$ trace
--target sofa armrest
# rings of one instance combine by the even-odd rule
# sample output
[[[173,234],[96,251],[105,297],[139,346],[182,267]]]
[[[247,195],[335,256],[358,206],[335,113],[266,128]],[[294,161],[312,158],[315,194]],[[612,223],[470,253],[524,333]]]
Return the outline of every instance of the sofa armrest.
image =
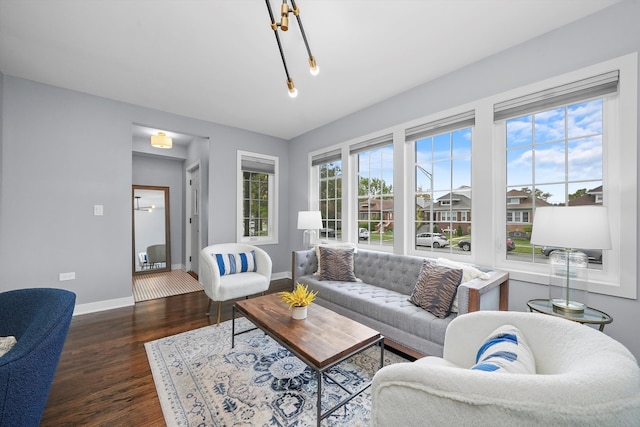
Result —
[[[493,310],[508,311],[508,299],[509,277],[508,272],[498,271],[489,271],[489,279],[476,278],[460,285],[458,290],[459,306],[459,314],[465,314],[471,312],[482,310]]]
[[[294,251],[292,253],[292,280],[295,285],[297,278],[315,273],[318,267],[318,262],[315,250],[313,249],[306,250]]]

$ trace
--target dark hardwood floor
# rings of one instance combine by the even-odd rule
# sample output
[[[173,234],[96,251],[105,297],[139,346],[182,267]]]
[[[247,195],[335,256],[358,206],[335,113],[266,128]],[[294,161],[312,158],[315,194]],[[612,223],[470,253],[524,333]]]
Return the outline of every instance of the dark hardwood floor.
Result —
[[[208,300],[203,291],[136,303],[135,306],[77,316],[73,318],[48,399],[41,426],[164,426],[164,420],[144,346],[146,342],[206,326],[215,323],[215,312],[209,317],[205,316]],[[272,281],[269,293],[293,288],[290,278]],[[222,321],[230,320],[233,301],[223,303]]]

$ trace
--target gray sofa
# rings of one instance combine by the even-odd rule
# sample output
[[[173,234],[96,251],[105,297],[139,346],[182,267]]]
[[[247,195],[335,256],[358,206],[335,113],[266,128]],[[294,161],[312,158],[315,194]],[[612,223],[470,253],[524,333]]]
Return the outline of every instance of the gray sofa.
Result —
[[[352,282],[322,281],[314,274],[319,264],[314,249],[299,251],[294,251],[292,255],[292,268],[293,282],[305,284],[312,290],[318,291],[316,303],[364,324],[380,332],[386,339],[425,355],[442,356],[446,327],[458,315],[479,310],[508,310],[508,273],[477,267],[488,274],[489,279],[476,278],[461,284],[458,288],[458,306],[459,314],[453,313],[443,319],[438,318],[408,301],[418,278],[424,258],[415,256],[400,255],[383,252],[358,249],[354,256],[354,271],[357,278],[362,281]]]

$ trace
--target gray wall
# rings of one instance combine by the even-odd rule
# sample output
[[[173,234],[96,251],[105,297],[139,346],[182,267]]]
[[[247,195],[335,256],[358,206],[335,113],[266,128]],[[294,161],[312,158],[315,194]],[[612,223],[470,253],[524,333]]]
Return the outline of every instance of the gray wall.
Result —
[[[308,168],[307,157],[309,151],[341,142],[469,102],[640,50],[640,26],[636,23],[640,13],[640,2],[627,0],[601,12],[542,36],[395,97],[382,102],[294,139],[291,145],[290,156],[291,176],[297,177],[290,187],[291,212],[307,209]],[[640,359],[640,342],[637,338],[637,327],[640,323],[640,301],[590,294],[588,303],[612,315],[615,321],[606,327],[606,333],[622,342]],[[547,288],[535,284],[511,281],[510,292],[510,309],[525,311],[527,299],[548,296]],[[295,224],[290,224],[290,246],[298,247],[301,237],[295,228]]]
[[[260,152],[280,157],[281,166],[280,195],[280,232],[282,245],[264,245],[272,258],[274,273],[290,270],[290,249],[288,245],[288,142],[279,139],[217,124],[188,118],[84,94],[5,75],[2,96],[2,172],[0,198],[0,291],[38,286],[59,287],[76,292],[78,304],[93,304],[106,308],[120,302],[126,304],[132,302],[131,279],[131,248],[132,122],[209,138],[209,211],[205,241],[213,243],[235,241],[234,226],[236,222],[236,180],[235,169],[237,149]],[[76,280],[59,282],[58,273],[76,272]],[[104,206],[104,216],[93,216],[93,207],[96,203]]]
[[[134,152],[132,165],[133,173],[133,185],[144,185],[169,187],[169,206],[171,257],[171,265],[182,264],[183,269],[185,265],[184,258],[184,196],[185,181],[184,166],[184,161],[136,154]]]

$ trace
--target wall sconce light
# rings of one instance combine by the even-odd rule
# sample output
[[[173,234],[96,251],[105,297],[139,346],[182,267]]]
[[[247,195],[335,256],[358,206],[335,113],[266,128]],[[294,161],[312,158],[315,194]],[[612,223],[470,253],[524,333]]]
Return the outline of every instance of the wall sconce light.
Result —
[[[158,134],[156,135],[152,135],[151,138],[151,146],[156,148],[167,149],[171,149],[172,147],[172,138],[168,137],[164,132],[158,132]]]
[[[271,22],[271,28],[274,32],[280,53],[287,79],[288,92],[290,97],[295,98],[298,92],[289,74],[285,58],[278,31],[278,27],[285,32],[289,30],[289,13],[293,13],[297,20],[308,55],[310,69],[310,73],[315,77],[319,72],[319,68],[314,57],[311,52],[302,23],[298,6],[296,4],[295,0],[291,0],[292,7],[290,7],[287,0],[283,0],[281,8],[281,19],[279,23],[274,19],[273,11],[270,4],[270,0],[265,0],[268,10]]]

